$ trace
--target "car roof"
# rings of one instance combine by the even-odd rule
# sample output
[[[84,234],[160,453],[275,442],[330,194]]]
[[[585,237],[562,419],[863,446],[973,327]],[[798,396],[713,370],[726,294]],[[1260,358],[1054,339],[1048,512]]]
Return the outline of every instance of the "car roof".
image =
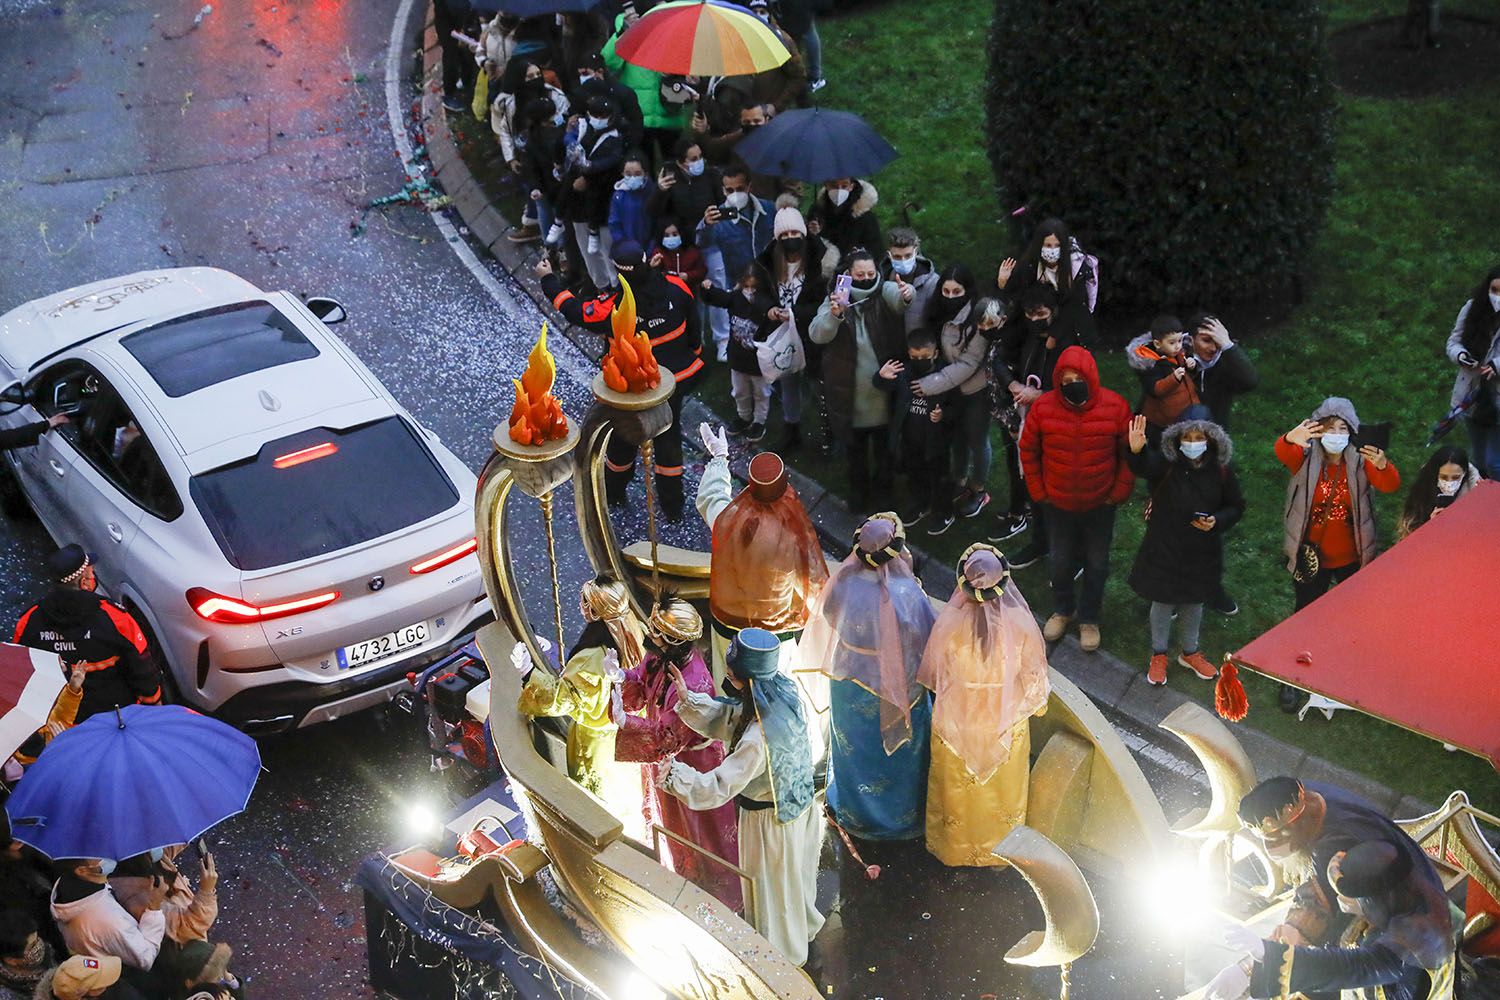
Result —
[[[221,304],[257,298],[263,294],[255,285],[225,270],[206,267],[146,270],[79,286],[27,302],[0,316],[0,358],[15,371],[24,373],[55,355],[103,333],[150,321],[157,321]]]

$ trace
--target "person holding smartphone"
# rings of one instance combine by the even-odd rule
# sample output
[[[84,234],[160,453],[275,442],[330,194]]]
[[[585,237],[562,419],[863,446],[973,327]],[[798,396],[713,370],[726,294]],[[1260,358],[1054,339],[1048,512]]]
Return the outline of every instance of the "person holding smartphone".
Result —
[[[1500,276],[1500,265],[1491,269],[1461,309],[1446,343],[1446,355],[1458,368],[1449,406],[1457,406],[1469,400],[1464,422],[1468,431],[1473,462],[1486,478],[1500,478],[1500,374]]]
[[[1245,499],[1231,462],[1234,446],[1224,429],[1207,419],[1207,408],[1199,404],[1184,411],[1182,418],[1162,432],[1159,448],[1148,447],[1148,421],[1143,414],[1131,418],[1128,464],[1137,476],[1145,479],[1149,488],[1145,534],[1128,579],[1132,589],[1151,602],[1150,623],[1152,649],[1147,678],[1152,685],[1166,684],[1172,626],[1175,615],[1181,646],[1177,662],[1205,680],[1214,680],[1217,667],[1201,652],[1199,633],[1204,607],[1218,589],[1223,570],[1223,535],[1244,516]]]
[[[1284,520],[1283,550],[1293,579],[1296,610],[1307,606],[1372,559],[1378,552],[1372,490],[1391,494],[1400,487],[1400,474],[1383,450],[1370,443],[1358,448],[1350,439],[1362,426],[1352,403],[1344,397],[1328,397],[1303,421],[1276,440],[1274,453],[1290,472]],[[1278,698],[1283,711],[1296,712],[1302,699],[1294,689],[1283,685]]]

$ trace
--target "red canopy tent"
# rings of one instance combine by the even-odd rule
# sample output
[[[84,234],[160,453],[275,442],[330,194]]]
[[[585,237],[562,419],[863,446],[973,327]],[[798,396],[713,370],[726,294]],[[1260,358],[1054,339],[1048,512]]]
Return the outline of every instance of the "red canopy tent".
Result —
[[[1500,770],[1500,483],[1485,481],[1347,580],[1232,655],[1236,664],[1338,701],[1383,720],[1486,757]]]

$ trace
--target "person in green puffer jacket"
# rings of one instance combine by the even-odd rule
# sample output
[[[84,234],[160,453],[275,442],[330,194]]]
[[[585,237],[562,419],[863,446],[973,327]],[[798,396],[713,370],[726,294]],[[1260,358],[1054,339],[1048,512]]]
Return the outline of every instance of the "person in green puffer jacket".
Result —
[[[602,56],[608,69],[620,83],[635,92],[641,109],[644,129],[643,147],[656,166],[663,164],[671,155],[677,140],[689,123],[694,103],[688,102],[674,108],[662,100],[661,91],[664,75],[626,62],[615,54],[616,45],[621,35],[637,18],[632,11],[616,16],[614,33],[602,48]]]

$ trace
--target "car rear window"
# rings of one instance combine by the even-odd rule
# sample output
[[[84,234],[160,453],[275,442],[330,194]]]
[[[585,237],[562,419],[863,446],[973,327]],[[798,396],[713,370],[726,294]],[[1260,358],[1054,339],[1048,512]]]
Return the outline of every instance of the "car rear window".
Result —
[[[266,444],[255,457],[192,477],[189,491],[228,561],[241,570],[259,570],[341,550],[402,529],[447,510],[457,501],[459,494],[430,451],[401,417],[393,416],[340,432],[322,428],[298,433]]]
[[[319,351],[288,318],[266,302],[251,302],[227,306],[175,319],[123,337],[119,343],[142,365],[166,395],[175,398],[242,375],[316,357]]]

